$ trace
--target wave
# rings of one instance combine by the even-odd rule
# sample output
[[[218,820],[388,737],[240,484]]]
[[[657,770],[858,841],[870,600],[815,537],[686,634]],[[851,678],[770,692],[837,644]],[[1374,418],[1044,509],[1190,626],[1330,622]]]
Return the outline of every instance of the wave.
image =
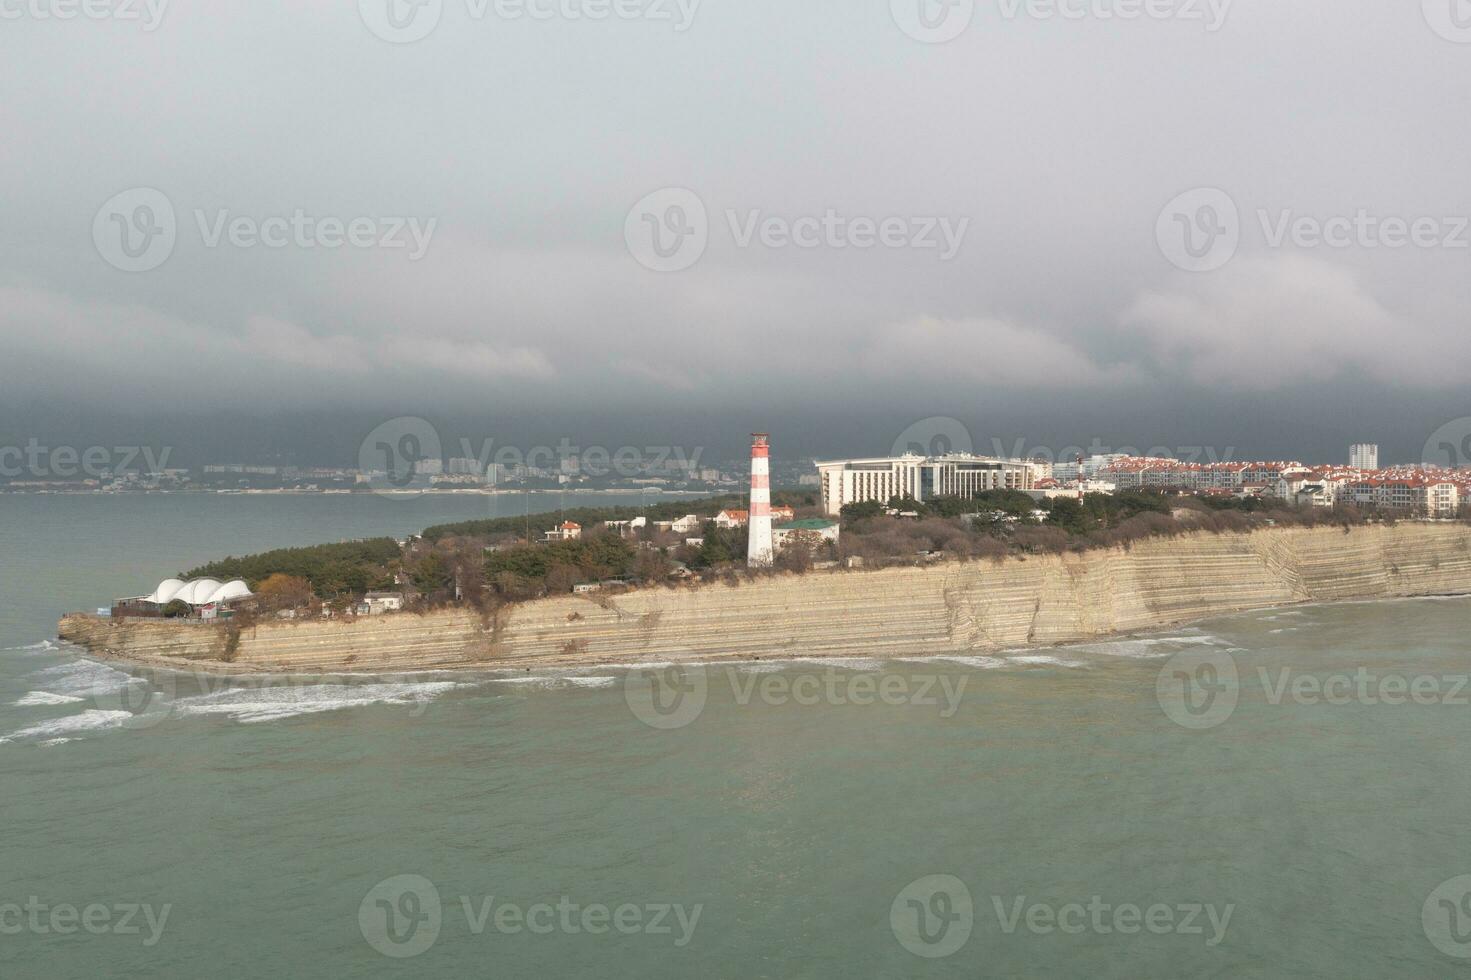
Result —
[[[36,739],[54,739],[58,737],[119,727],[134,716],[126,711],[89,710],[75,715],[54,719],[24,728],[0,738],[0,744]]]
[[[1015,656],[1008,658],[1008,662],[1016,664],[1022,664],[1040,666],[1058,666],[1068,668],[1083,668],[1090,666],[1085,662],[1068,660],[1046,655],[1028,655],[1024,656]]]
[[[1191,633],[1161,637],[1141,638],[1141,642],[1152,645],[1167,644],[1192,645],[1227,645],[1227,641],[1214,635],[1197,631]]]
[[[173,703],[172,710],[181,717],[222,715],[246,724],[278,720],[297,716],[379,704],[421,704],[457,688],[468,686],[457,682],[325,684],[233,688],[179,699]]]
[[[133,684],[147,683],[141,679],[125,672],[91,660],[77,660],[40,670],[32,674],[37,687],[46,693],[86,698],[119,693]]]
[[[575,687],[593,689],[613,687],[619,683],[619,678],[610,676],[560,676],[530,675],[514,677],[492,678],[491,682],[552,690]]]
[[[1062,648],[1068,651],[1106,657],[1147,660],[1165,659],[1180,652],[1181,648],[1196,646],[1230,646],[1227,641],[1216,635],[1192,628],[1181,632],[1165,636],[1143,637],[1124,637],[1093,642],[1069,644]]]
[[[44,691],[31,691],[13,703],[16,707],[39,706],[53,706],[84,702],[84,698],[72,695],[60,694]]]
[[[831,667],[864,672],[882,670],[889,661],[881,659],[866,657],[799,657],[787,660],[774,662],[793,664],[806,664],[827,667]]]
[[[978,669],[994,669],[1003,668],[1008,665],[1008,661],[1001,658],[977,655],[933,655],[935,656],[901,658],[898,662],[909,663],[933,663],[938,662],[953,663]]]
[[[619,681],[617,677],[599,676],[579,676],[566,678],[567,683],[577,687],[594,688],[604,688],[616,685]]]
[[[58,650],[61,647],[55,641],[49,640],[44,640],[37,643],[20,646],[0,648],[5,652],[22,652],[39,653]]]

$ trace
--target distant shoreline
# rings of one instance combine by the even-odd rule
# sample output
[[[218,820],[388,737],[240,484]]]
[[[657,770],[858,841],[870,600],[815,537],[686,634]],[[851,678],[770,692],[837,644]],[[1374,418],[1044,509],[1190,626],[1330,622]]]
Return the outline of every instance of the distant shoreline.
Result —
[[[640,496],[646,494],[658,494],[664,496],[691,496],[700,497],[739,492],[739,488],[700,490],[605,488],[469,489],[385,490],[234,489],[140,490],[11,490],[0,488],[0,496],[176,496],[180,495],[203,496],[316,496],[412,498],[422,496],[499,496],[589,494],[625,496]]]

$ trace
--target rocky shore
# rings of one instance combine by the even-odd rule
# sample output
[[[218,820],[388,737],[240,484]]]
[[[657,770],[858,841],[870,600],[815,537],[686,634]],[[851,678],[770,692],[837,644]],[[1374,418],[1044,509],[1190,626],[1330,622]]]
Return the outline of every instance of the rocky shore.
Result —
[[[789,656],[921,656],[1046,646],[1162,627],[1238,611],[1310,602],[1471,593],[1471,525],[1405,522],[1352,528],[1273,528],[1246,534],[1195,534],[1139,541],[1127,549],[870,571],[823,572],[675,589],[644,589],[618,595],[562,596],[511,606],[488,618],[463,609],[338,621],[269,621],[244,629],[153,620],[123,620],[69,613],[59,623],[59,636],[96,654],[146,665],[239,672],[379,672],[466,668],[496,669]]]

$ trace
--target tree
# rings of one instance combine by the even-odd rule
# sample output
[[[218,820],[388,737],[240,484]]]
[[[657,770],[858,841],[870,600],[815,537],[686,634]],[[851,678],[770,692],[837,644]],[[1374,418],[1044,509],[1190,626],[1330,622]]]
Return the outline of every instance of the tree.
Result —
[[[734,556],[729,539],[724,529],[711,524],[706,526],[703,542],[698,551],[695,562],[700,567],[709,567],[734,561]]]
[[[183,600],[175,599],[166,604],[163,609],[162,613],[165,618],[184,618],[190,616],[192,612],[192,607]]]
[[[1050,514],[1047,521],[1049,525],[1060,528],[1072,534],[1082,535],[1089,531],[1092,523],[1081,502],[1072,498],[1061,497],[1053,500]]]
[[[550,569],[545,580],[547,591],[551,594],[568,593],[572,591],[574,585],[588,580],[590,576],[586,575],[584,571],[578,567],[565,565],[557,565]]]
[[[225,581],[239,577],[255,588],[276,573],[303,578],[312,584],[317,594],[324,597],[339,594],[345,590],[365,590],[368,583],[391,579],[388,569],[402,557],[399,543],[391,538],[377,538],[329,544],[277,550],[239,558],[228,558],[192,569],[179,577],[186,579],[206,577]]]
[[[638,581],[647,583],[652,582],[659,582],[668,578],[673,566],[668,556],[661,551],[650,549],[641,549],[635,558],[633,574]]]
[[[424,595],[430,595],[447,590],[452,580],[452,573],[442,556],[436,553],[428,556],[417,563],[410,572],[410,577],[416,589]]]
[[[313,598],[313,590],[310,582],[306,578],[274,572],[258,585],[255,591],[262,609],[268,610],[293,609],[307,605]]]
[[[825,542],[821,535],[808,531],[798,531],[787,536],[774,561],[774,565],[778,570],[802,573],[812,569],[815,557]]]
[[[866,501],[844,505],[840,511],[840,516],[844,522],[850,523],[859,520],[878,517],[884,514],[884,507],[879,501]]]
[[[461,598],[469,606],[476,609],[483,609],[486,601],[485,569],[478,546],[471,546],[455,551],[451,559],[451,570]]]

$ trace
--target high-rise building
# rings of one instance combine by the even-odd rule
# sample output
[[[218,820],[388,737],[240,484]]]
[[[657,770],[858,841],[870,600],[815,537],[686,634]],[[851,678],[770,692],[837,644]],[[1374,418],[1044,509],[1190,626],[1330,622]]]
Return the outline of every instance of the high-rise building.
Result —
[[[1379,470],[1379,448],[1377,444],[1360,443],[1351,445],[1349,463],[1350,467],[1363,470]]]
[[[751,454],[751,476],[748,533],[748,565],[752,567],[772,566],[774,558],[772,534],[769,457],[769,438],[767,433],[754,433]]]

